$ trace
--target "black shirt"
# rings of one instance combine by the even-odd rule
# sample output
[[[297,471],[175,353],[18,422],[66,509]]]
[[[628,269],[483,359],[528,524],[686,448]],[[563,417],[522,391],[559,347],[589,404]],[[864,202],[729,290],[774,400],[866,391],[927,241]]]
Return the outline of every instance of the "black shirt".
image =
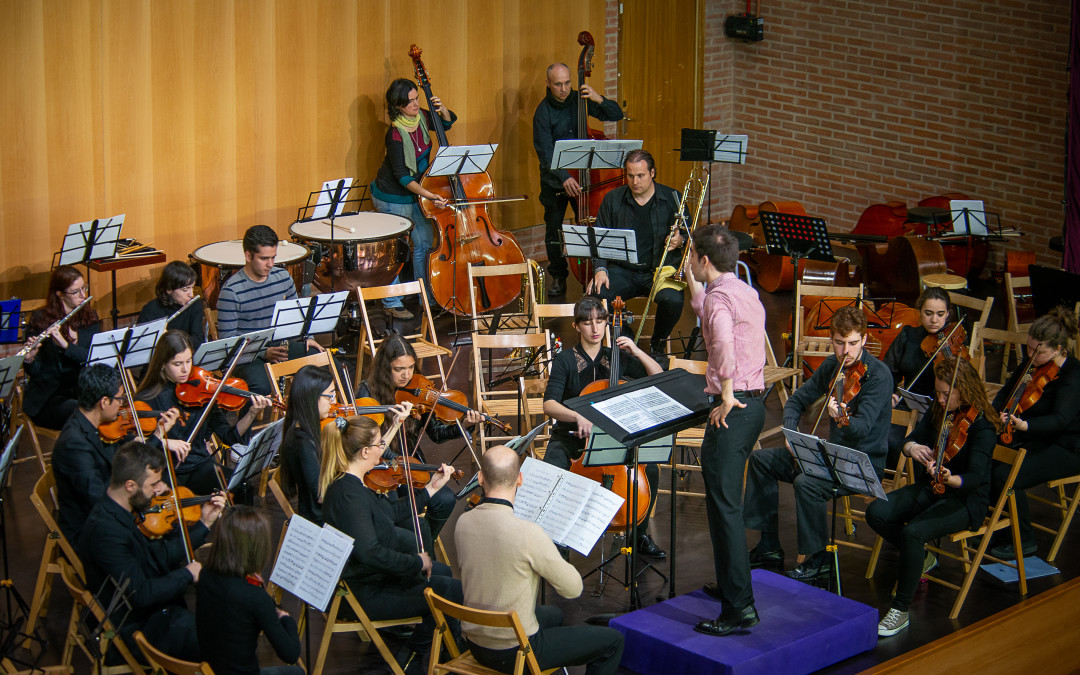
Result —
[[[192,441],[189,454],[182,463],[176,465],[175,469],[178,474],[184,474],[193,471],[200,464],[211,459],[207,446],[211,433],[216,434],[221,441],[228,446],[244,442],[246,434],[241,436],[221,408],[216,405],[211,410],[206,420]],[[186,441],[197,423],[204,409],[200,407],[187,407],[177,399],[174,386],[166,386],[155,396],[148,398],[141,394],[135,397],[149,404],[153,410],[164,411],[174,407],[187,415],[186,421],[177,420],[167,433],[170,439]],[[243,415],[243,408],[239,414]]]
[[[572,349],[564,349],[552,359],[550,374],[543,400],[553,400],[560,403],[579,396],[583,388],[595,380],[610,380],[611,347],[601,346],[595,358],[590,358],[580,343]],[[625,352],[621,352],[619,358],[619,379],[638,379],[647,375],[645,368],[637,358]],[[556,421],[552,429],[552,435],[568,439],[576,426],[570,423]]]
[[[27,415],[35,416],[49,403],[55,399],[76,399],[78,395],[78,378],[89,354],[89,347],[93,336],[100,331],[100,321],[76,330],[77,342],[69,342],[67,349],[62,349],[50,338],[43,340],[34,360],[23,365],[28,378],[23,397],[22,408]],[[31,320],[31,325],[39,324],[38,313],[43,310],[37,310]]]
[[[932,396],[934,392],[933,366],[927,366],[928,358],[921,348],[921,343],[930,334],[921,325],[919,326],[904,326],[899,334],[894,340],[882,360],[892,373],[895,385],[900,386],[902,381],[905,389],[921,395]],[[912,383],[912,379],[923,370],[918,380]]]
[[[681,254],[676,251],[665,254],[664,244],[674,222],[680,199],[679,193],[670,187],[654,182],[655,194],[644,207],[639,206],[628,186],[622,185],[612,190],[605,195],[597,214],[596,226],[619,229],[634,229],[637,241],[638,264],[616,263],[636,270],[652,270],[660,266],[669,255],[674,258]],[[609,263],[605,258],[594,259],[594,268],[606,268]],[[642,210],[647,211],[647,217],[643,214]],[[642,220],[639,225],[639,216]]]
[[[304,518],[321,525],[323,521],[322,505],[318,500],[318,491],[320,467],[320,445],[317,439],[313,439],[303,428],[296,426],[287,444],[283,441],[280,451],[281,465],[297,488],[297,513]]]
[[[573,89],[566,100],[560,103],[551,94],[549,90],[545,90],[546,94],[535,110],[533,118],[533,145],[539,160],[542,187],[561,191],[563,182],[570,176],[568,170],[551,170],[555,141],[560,140],[581,138],[577,125],[577,114],[578,92]],[[623,118],[623,112],[620,106],[613,100],[605,98],[600,104],[590,99],[586,105],[588,115],[602,121],[617,121]]]
[[[1030,452],[1057,444],[1070,449],[1080,449],[1080,362],[1070,356],[1063,363],[1056,378],[1045,386],[1039,400],[1018,416],[1026,421],[1030,427],[1025,431],[1015,431],[1011,447],[1025,447]],[[1027,366],[1029,359],[1024,359],[994,399],[994,408],[1000,412],[1007,406],[1009,396]]]
[[[181,330],[187,334],[191,342],[193,355],[204,342],[205,330],[205,320],[204,305],[202,299],[198,299],[168,324],[167,328]],[[141,324],[168,317],[181,308],[178,304],[167,308],[159,299],[155,298],[144,305],[139,314],[136,323]]]

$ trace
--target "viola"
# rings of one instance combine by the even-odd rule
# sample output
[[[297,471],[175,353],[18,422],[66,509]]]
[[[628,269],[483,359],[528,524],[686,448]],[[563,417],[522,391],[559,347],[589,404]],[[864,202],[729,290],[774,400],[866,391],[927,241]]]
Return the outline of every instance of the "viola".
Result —
[[[848,366],[840,369],[834,385],[833,396],[838,404],[840,414],[836,421],[837,427],[845,427],[850,425],[850,421],[847,406],[860,392],[862,383],[866,381],[867,371],[866,364],[859,360]]]
[[[1046,386],[1059,375],[1060,368],[1055,361],[1051,360],[1035,369],[1031,374],[1030,380],[1026,377],[1031,370],[1034,359],[1033,354],[1024,373],[1018,380],[1016,385],[1011,393],[1003,412],[1007,413],[1004,431],[1000,434],[999,438],[1002,444],[1008,445],[1013,442],[1014,434],[1014,426],[1011,415],[1020,415],[1036,403],[1041,397]]]
[[[580,458],[573,461],[569,471],[596,481],[623,498],[624,502],[608,527],[608,531],[624,531],[628,524],[628,514],[631,506],[630,493],[633,482],[628,467],[615,466],[595,467],[585,467]],[[610,374],[608,380],[597,380],[585,386],[581,392],[581,396],[597,392],[625,382],[619,379],[621,349],[616,344],[621,332],[625,303],[620,296],[611,303],[613,311],[611,316],[612,344],[610,360]],[[634,522],[640,523],[649,509],[651,497],[648,480],[642,468],[639,464],[636,468],[637,506]]]
[[[966,347],[967,334],[962,324],[952,327],[948,324],[935,334],[927,335],[920,344],[923,353],[928,357],[935,356],[935,361],[945,358],[951,359],[961,355],[966,361],[971,359]]]
[[[411,486],[415,489],[422,489],[430,481],[431,475],[439,470],[439,466],[420,463],[415,458],[405,455],[393,459],[383,464],[378,465],[364,475],[364,483],[372,490],[380,494],[384,494],[402,485],[406,485],[411,477]],[[460,480],[464,475],[462,470],[456,470],[450,475],[453,479]],[[405,464],[409,464],[406,471]]]
[[[437,390],[432,381],[419,373],[415,373],[407,385],[398,388],[395,397],[397,403],[409,402],[413,405],[412,414],[417,417],[421,416],[434,409],[435,416],[442,421],[448,423],[455,422],[473,409],[469,407],[467,397],[463,392],[456,390]],[[484,421],[497,427],[505,433],[511,433],[509,425],[485,413],[480,412]]]
[[[485,204],[494,196],[494,186],[489,174],[478,173],[444,176],[424,175],[421,186],[447,200],[450,205],[439,209],[431,200],[421,199],[421,207],[425,214],[436,221],[437,245],[429,257],[429,282],[432,295],[440,307],[461,316],[471,315],[468,267],[475,265],[501,265],[523,263],[525,259],[516,239],[512,234],[498,230],[490,218]],[[502,308],[520,296],[520,284],[516,276],[494,276],[474,279],[477,311],[487,312]],[[417,79],[425,94],[430,110],[435,111],[431,101],[433,96],[429,78],[421,58],[422,50],[414,44],[408,52],[414,63]],[[442,123],[437,117],[434,128],[440,148],[450,146]]]
[[[115,421],[98,425],[99,436],[104,443],[114,443],[123,439],[135,431],[134,420],[138,419],[139,426],[144,436],[152,433],[157,429],[158,418],[166,411],[153,410],[147,402],[138,400],[134,402],[135,414],[125,405],[120,409],[118,417]],[[187,422],[187,415],[182,412],[178,421],[182,423]]]
[[[216,391],[221,384],[221,380],[213,377],[211,373],[199,367],[193,367],[187,381],[177,385],[175,391],[177,399],[183,404],[190,407],[199,407],[208,404]],[[232,411],[240,410],[248,401],[256,396],[249,391],[246,381],[231,377],[226,379],[217,400],[219,407],[225,410]],[[271,400],[272,404],[280,410],[285,411],[285,404],[278,400]]]
[[[150,506],[143,512],[141,521],[138,525],[139,529],[149,538],[156,539],[168,534],[176,525],[178,520],[174,497],[171,492],[161,495],[155,495],[151,500]],[[180,513],[186,526],[196,522],[201,518],[202,512],[201,505],[210,500],[213,496],[195,496],[191,490],[183,485],[174,489],[180,505]]]
[[[945,490],[944,464],[956,456],[966,443],[970,426],[978,416],[979,412],[975,406],[969,405],[962,412],[958,409],[946,414],[938,437],[935,454],[937,471],[932,482],[932,488],[935,494],[943,494]]]
[[[351,404],[335,403],[331,404],[329,416],[320,420],[320,427],[324,427],[329,423],[339,417],[364,416],[371,419],[381,426],[384,421],[384,413],[389,412],[393,406],[381,405],[374,398],[358,398]]]

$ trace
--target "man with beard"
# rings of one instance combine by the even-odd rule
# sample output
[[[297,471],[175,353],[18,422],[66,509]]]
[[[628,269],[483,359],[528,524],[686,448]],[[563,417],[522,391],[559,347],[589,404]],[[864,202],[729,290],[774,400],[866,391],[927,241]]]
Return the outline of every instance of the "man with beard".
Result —
[[[127,584],[124,595],[132,610],[125,618],[121,608],[111,618],[122,636],[134,650],[133,632],[140,629],[153,645],[172,656],[191,661],[201,661],[196,632],[194,614],[184,606],[183,596],[190,584],[198,581],[202,563],[190,560],[178,529],[159,539],[150,539],[138,529],[138,522],[154,496],[165,493],[168,488],[162,478],[163,452],[133,441],[118,449],[113,457],[110,483],[105,495],[92,509],[81,532],[79,554],[85,568],[88,589],[106,605],[116,592],[117,585]],[[224,496],[216,495],[202,505],[201,520],[188,528],[192,549],[202,546],[225,504]]]

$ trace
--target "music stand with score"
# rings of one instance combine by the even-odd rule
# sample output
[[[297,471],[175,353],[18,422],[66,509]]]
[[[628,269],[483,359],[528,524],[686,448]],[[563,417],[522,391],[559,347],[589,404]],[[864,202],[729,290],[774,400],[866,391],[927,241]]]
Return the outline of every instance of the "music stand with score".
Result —
[[[309,194],[306,206],[298,210],[297,221],[321,220],[329,226],[330,238],[330,251],[335,251],[335,233],[341,226],[335,225],[334,220],[343,215],[346,205],[356,206],[356,212],[367,198],[367,185],[353,185],[353,177],[345,178],[323,182],[322,189]],[[302,284],[308,293],[314,276],[317,261],[310,258],[303,263]],[[330,264],[329,268],[331,284],[333,289],[335,271],[335,265]],[[357,198],[349,199],[350,193],[359,193]],[[316,204],[311,205],[313,196]],[[352,228],[346,228],[351,232]]]
[[[10,300],[0,301],[0,343],[14,343],[19,341],[20,318],[21,312],[21,299],[17,298],[11,298]]]
[[[227,487],[228,491],[234,492],[253,478],[259,475],[269,467],[280,446],[283,435],[282,430],[284,418],[268,425],[258,432],[240,456]]]
[[[95,334],[92,338],[86,365],[101,363],[112,365],[116,364],[125,368],[133,368],[147,364],[157,342],[166,329],[166,318],[151,322]]]
[[[312,335],[332,332],[336,327],[350,291],[340,291],[308,297],[276,301],[271,324],[274,329],[273,340],[278,341],[296,338],[305,340]]]
[[[237,362],[237,366],[245,365],[253,361],[267,347],[273,336],[275,328],[270,328],[241,335],[233,336],[202,344],[194,355],[193,364],[209,371],[218,371],[225,364],[235,347],[246,339],[247,343],[242,352]]]
[[[622,262],[638,264],[636,234],[633,230],[616,229],[570,224],[566,224],[561,228],[564,256]]]
[[[62,243],[58,265],[72,265],[89,263],[91,261],[115,257],[118,240],[126,214],[121,214],[107,219],[98,219],[70,225]]]
[[[679,161],[686,161],[707,163],[707,171],[710,177],[713,163],[745,164],[748,156],[748,135],[722,134],[715,130],[683,128],[680,134],[680,147],[675,150],[680,153]],[[707,201],[707,223],[711,222],[711,197]]]

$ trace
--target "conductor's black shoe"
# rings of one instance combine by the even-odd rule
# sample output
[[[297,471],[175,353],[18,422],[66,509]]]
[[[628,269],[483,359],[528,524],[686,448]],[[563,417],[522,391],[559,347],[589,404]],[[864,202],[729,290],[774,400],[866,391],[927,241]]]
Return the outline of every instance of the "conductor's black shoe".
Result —
[[[784,552],[782,548],[772,551],[763,551],[760,544],[749,551],[749,563],[751,568],[770,566],[782,566],[784,559]]]
[[[759,617],[753,604],[741,610],[733,612],[729,615],[726,611],[721,613],[716,620],[699,622],[695,627],[696,632],[714,636],[724,636],[736,631],[749,628],[759,623]]]
[[[833,559],[832,554],[823,551],[812,556],[805,561],[800,565],[786,572],[784,576],[800,581],[809,583],[826,578],[833,573]]]
[[[662,559],[666,558],[666,552],[657,545],[648,533],[639,536],[638,541],[637,551],[643,555],[657,559]]]
[[[556,297],[563,296],[566,291],[566,277],[550,277],[550,285],[547,291],[547,295],[551,297]]]

